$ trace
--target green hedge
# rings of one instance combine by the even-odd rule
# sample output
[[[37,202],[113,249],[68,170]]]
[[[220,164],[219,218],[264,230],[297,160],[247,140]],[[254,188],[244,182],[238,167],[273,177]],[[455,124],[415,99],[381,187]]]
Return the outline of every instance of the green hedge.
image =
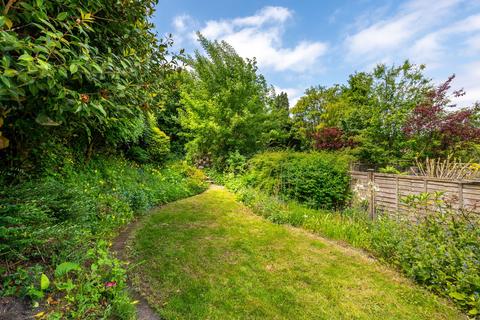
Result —
[[[344,206],[350,198],[349,186],[350,182],[348,171],[350,157],[342,154],[323,152],[308,153],[290,152],[266,152],[255,156],[248,163],[247,172],[244,176],[244,180],[247,185],[258,188],[270,194],[279,195],[284,198],[296,200],[314,208],[338,209]]]

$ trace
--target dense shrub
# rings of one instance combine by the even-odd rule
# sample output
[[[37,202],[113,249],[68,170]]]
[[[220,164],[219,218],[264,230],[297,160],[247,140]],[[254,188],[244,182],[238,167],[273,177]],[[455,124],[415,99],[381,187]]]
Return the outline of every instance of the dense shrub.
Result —
[[[84,169],[73,166],[61,173],[50,173],[46,176],[16,185],[3,185],[0,190],[0,255],[3,261],[0,265],[0,271],[4,280],[0,289],[0,295],[13,295],[26,296],[36,301],[45,296],[45,292],[55,293],[59,300],[58,309],[53,305],[46,306],[46,312],[56,316],[78,318],[88,312],[92,318],[112,317],[118,313],[127,313],[131,303],[123,289],[126,275],[118,261],[109,257],[107,253],[108,246],[104,240],[112,239],[118,228],[151,207],[201,192],[206,186],[201,172],[182,163],[167,166],[161,169],[151,165],[139,165],[120,159],[101,159],[92,160]],[[75,263],[79,267],[70,277],[52,276],[52,269],[65,262]],[[42,272],[51,279],[54,286],[42,289],[39,285]],[[105,289],[105,282],[115,282],[115,288]],[[15,269],[12,265],[21,266]],[[118,309],[127,308],[123,312]]]
[[[374,223],[372,227],[371,238],[371,250],[387,261],[396,265],[410,277],[440,294],[450,297],[460,306],[472,315],[480,315],[480,222],[474,213],[460,212],[451,209],[437,196],[430,194],[423,194],[418,196],[410,196],[407,203],[415,210],[413,214],[418,214],[417,223],[405,222],[395,223],[385,217]],[[430,214],[423,215],[427,207]]]
[[[5,5],[0,17],[0,162],[8,157],[8,161],[2,162],[3,166],[15,164],[27,169],[41,169],[36,162],[39,152],[44,157],[57,152],[57,146],[65,145],[90,157],[98,149],[136,142],[144,133],[142,124],[145,111],[160,112],[162,103],[163,78],[176,68],[175,55],[169,54],[168,47],[173,43],[171,39],[159,40],[152,30],[153,24],[149,21],[157,1],[151,0],[127,1],[95,0],[91,1],[61,0],[15,1],[2,1]],[[60,140],[54,144],[48,142]]]
[[[248,169],[244,178],[247,185],[259,188],[267,193],[279,195],[286,198],[296,200],[314,208],[323,208],[327,209],[340,208],[348,201],[350,196],[349,187],[350,178],[348,172],[349,156],[324,152],[307,153],[287,152],[267,152],[255,156],[248,162]]]

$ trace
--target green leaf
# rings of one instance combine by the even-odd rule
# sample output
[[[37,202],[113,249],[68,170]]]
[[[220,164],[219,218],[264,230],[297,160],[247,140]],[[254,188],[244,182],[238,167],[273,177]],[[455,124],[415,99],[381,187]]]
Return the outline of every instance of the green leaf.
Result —
[[[25,53],[21,55],[21,57],[20,55],[18,59],[24,61],[32,61],[35,59],[29,54]]]
[[[90,65],[100,73],[103,73],[103,71],[99,65],[95,63],[93,63]]]
[[[103,116],[106,116],[107,115],[105,109],[103,108],[104,107],[98,104],[92,104],[95,108],[101,112]]]
[[[42,7],[43,5],[43,0],[36,0],[37,7]]]
[[[0,76],[0,79],[7,88],[11,88],[12,86],[12,84],[10,80],[5,76]]]
[[[56,277],[60,277],[72,271],[77,271],[81,270],[80,265],[76,263],[70,262],[63,262],[56,267],[55,274]]]
[[[13,22],[7,17],[5,17],[5,24],[9,30],[10,29],[11,29],[13,25]]]
[[[0,16],[0,27],[1,27],[5,24],[6,20],[6,17],[4,16]]]
[[[74,64],[71,64],[69,68],[70,72],[73,74],[75,74],[78,70],[78,65]]]
[[[33,11],[34,10],[33,6],[28,3],[24,2],[20,2],[19,5],[23,7],[25,9],[29,11]]]
[[[35,120],[38,124],[46,126],[57,126],[61,125],[61,122],[57,122],[51,119],[51,118],[44,114],[39,114],[36,118]]]
[[[449,296],[454,299],[459,300],[465,300],[466,296],[464,294],[457,292],[454,291],[454,292],[449,293]]]
[[[8,69],[4,70],[4,71],[3,75],[7,77],[12,77],[16,75],[17,75],[17,71],[13,69]]]
[[[41,290],[45,290],[48,289],[49,285],[50,285],[50,281],[48,277],[44,274],[42,273],[40,282],[40,286]]]
[[[66,12],[62,12],[57,15],[57,20],[62,21],[66,19],[68,15],[68,13]]]
[[[478,313],[478,309],[474,308],[470,310],[469,310],[468,314],[471,315],[477,315]]]
[[[50,64],[44,61],[39,59],[38,62],[39,68],[43,70],[48,71],[50,68]]]

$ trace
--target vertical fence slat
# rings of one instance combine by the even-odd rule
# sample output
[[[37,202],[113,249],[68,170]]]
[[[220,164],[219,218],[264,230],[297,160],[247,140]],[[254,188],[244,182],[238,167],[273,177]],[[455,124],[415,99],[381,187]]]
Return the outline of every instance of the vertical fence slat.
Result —
[[[464,183],[460,182],[458,184],[458,192],[459,206],[459,210],[462,210],[464,207],[463,190],[463,184]]]
[[[374,219],[375,215],[375,193],[373,187],[374,189],[374,174],[373,170],[369,170],[368,173],[368,190],[370,191],[369,208],[369,214],[371,219]]]
[[[396,195],[395,200],[395,204],[397,216],[397,218],[399,218],[398,214],[400,210],[399,205],[400,201],[399,186],[399,178],[397,175],[395,178],[395,191]]]

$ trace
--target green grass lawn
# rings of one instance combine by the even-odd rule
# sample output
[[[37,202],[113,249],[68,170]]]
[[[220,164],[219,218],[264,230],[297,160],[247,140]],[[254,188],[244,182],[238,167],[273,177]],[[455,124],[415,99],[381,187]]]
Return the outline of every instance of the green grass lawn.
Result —
[[[358,252],[327,241],[302,230],[274,224],[255,215],[236,201],[233,194],[215,186],[203,194],[167,205],[157,210],[144,221],[136,231],[131,245],[130,256],[135,265],[131,271],[134,283],[161,317],[167,319],[463,319],[462,315],[443,300],[414,285],[390,269]]]

